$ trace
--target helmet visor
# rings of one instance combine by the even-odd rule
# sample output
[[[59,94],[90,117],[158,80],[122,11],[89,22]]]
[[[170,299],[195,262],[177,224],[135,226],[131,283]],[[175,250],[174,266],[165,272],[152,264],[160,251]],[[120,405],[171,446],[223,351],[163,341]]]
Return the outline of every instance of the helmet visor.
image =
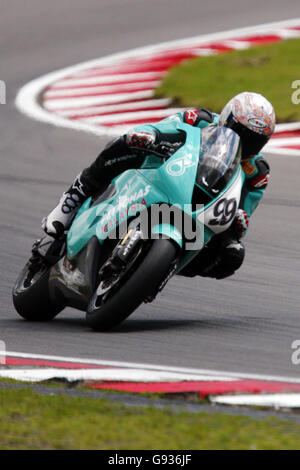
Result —
[[[209,126],[201,130],[201,137],[202,137],[196,181],[199,186],[204,189],[214,197],[228,184],[239,166],[241,157],[240,150],[240,138],[236,133],[224,127]]]
[[[248,158],[255,155],[259,153],[264,146],[268,141],[270,137],[256,132],[248,128],[243,124],[235,120],[233,114],[231,113],[227,120],[225,125],[229,128],[236,132],[240,137],[242,145],[242,158]]]

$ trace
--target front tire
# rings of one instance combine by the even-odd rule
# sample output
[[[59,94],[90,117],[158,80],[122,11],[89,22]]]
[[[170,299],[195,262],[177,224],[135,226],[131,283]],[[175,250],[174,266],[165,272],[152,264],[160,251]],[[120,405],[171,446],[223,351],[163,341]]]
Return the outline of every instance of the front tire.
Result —
[[[129,316],[146,298],[152,295],[155,290],[168,273],[173,262],[175,261],[178,247],[170,239],[158,239],[153,242],[153,244],[143,260],[127,281],[120,286],[102,305],[98,306],[98,299],[97,290],[94,294],[87,309],[86,318],[87,322],[94,330],[101,331],[106,331],[116,326]]]
[[[36,275],[32,277],[30,271],[30,262],[28,262],[20,274],[13,289],[13,302],[16,310],[20,316],[27,320],[34,321],[48,321],[53,319],[64,307],[60,305],[54,305],[50,298],[48,284],[50,268],[46,268],[36,273]]]

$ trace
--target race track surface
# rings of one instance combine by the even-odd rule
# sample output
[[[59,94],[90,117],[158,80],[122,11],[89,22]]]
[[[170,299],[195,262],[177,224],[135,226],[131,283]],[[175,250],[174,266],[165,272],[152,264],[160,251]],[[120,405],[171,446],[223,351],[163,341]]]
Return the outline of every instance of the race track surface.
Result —
[[[7,105],[0,105],[0,148],[1,160],[0,189],[1,225],[0,340],[5,341],[7,350],[166,365],[299,377],[300,366],[291,363],[291,342],[300,338],[299,239],[299,192],[300,158],[281,155],[267,156],[271,167],[271,181],[263,201],[252,219],[246,242],[246,260],[241,270],[228,280],[190,279],[174,278],[155,303],[144,305],[114,332],[103,334],[93,332],[86,326],[83,313],[68,308],[50,324],[30,324],[19,318],[14,310],[11,299],[11,290],[17,274],[27,260],[32,242],[40,233],[40,220],[56,203],[61,193],[85,165],[89,164],[106,143],[105,139],[36,122],[20,114],[14,107],[14,99],[19,88],[31,79],[65,66],[139,46],[190,36],[300,16],[300,4],[298,0],[260,2],[256,0],[250,3],[233,0],[223,3],[213,0],[204,4],[196,0],[154,0],[150,2],[138,0],[67,0],[12,2],[5,0],[1,10],[0,23],[1,45],[1,79],[7,84]]]

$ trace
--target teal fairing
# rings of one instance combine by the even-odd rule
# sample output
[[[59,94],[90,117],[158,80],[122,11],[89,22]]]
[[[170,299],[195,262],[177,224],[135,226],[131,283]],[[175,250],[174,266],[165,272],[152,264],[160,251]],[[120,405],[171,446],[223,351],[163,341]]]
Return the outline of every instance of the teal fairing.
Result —
[[[186,136],[185,144],[157,169],[157,162],[153,164],[154,168],[143,168],[136,170],[129,170],[117,177],[112,182],[116,190],[113,196],[97,205],[92,205],[92,199],[88,199],[80,209],[69,231],[67,241],[68,258],[73,258],[84,248],[91,238],[96,236],[101,244],[106,240],[117,225],[158,203],[164,203],[175,206],[192,218],[202,234],[205,244],[216,231],[214,227],[209,227],[209,217],[213,217],[214,204],[228,192],[240,173],[239,137],[229,129],[213,126],[201,130],[183,123],[176,119],[166,122],[159,123],[159,131],[165,129],[169,132],[185,132]],[[172,227],[161,224],[152,228],[153,233],[165,235],[173,239],[181,248],[184,242],[183,237]],[[196,209],[193,200],[196,180],[205,193],[209,194],[209,201],[198,200],[199,204],[205,204]],[[205,220],[201,217],[201,213],[208,214]],[[219,227],[221,231],[227,229],[225,225]],[[139,126],[145,131],[150,126]]]

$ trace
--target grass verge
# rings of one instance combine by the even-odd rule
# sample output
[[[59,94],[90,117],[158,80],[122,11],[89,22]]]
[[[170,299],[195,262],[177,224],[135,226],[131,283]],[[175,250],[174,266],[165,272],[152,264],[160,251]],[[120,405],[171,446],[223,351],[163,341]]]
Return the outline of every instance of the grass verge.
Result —
[[[66,395],[57,395],[43,396],[25,387],[21,389],[0,389],[0,449],[103,449],[117,450],[164,449],[180,450],[195,449],[300,449],[299,438],[300,426],[292,422],[287,422],[274,418],[258,420],[243,416],[234,416],[217,413],[191,413],[183,411],[162,410],[150,407],[144,408],[133,408],[120,404],[112,403],[107,399],[72,398]]]
[[[300,48],[300,39],[292,39],[269,45],[254,47],[246,50],[229,52],[218,55],[191,59],[171,69],[163,80],[161,85],[155,92],[156,97],[171,97],[174,105],[189,107],[204,107],[219,113],[222,109],[225,103],[235,95],[243,91],[253,91],[263,94],[274,106],[278,122],[300,121],[300,104],[293,104],[291,98],[293,93],[297,93],[297,90],[292,88],[292,83],[296,80],[300,80],[299,64]],[[296,96],[300,99],[300,92]]]

